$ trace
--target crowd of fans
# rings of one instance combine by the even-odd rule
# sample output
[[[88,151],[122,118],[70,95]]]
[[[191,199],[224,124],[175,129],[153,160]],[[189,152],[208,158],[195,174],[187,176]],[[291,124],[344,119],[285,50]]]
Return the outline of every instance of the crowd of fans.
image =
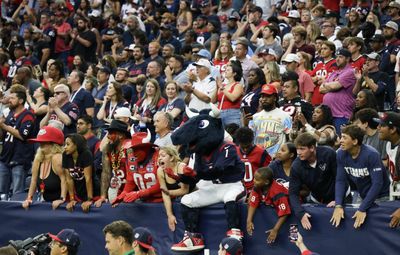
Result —
[[[35,199],[53,202],[54,208],[67,201],[67,210],[73,210],[77,202],[82,202],[82,209],[87,212],[96,200],[96,207],[109,199],[114,205],[144,197],[149,193],[127,197],[121,196],[121,184],[110,173],[104,174],[104,157],[109,157],[110,168],[117,169],[129,159],[117,145],[128,141],[133,133],[144,132],[148,137],[135,141],[135,147],[145,142],[160,146],[147,151],[159,167],[156,180],[162,191],[154,202],[164,201],[170,229],[175,230],[176,220],[171,204],[174,199],[195,190],[195,186],[176,182],[174,176],[188,174],[189,156],[183,148],[175,148],[171,140],[171,133],[191,117],[184,108],[199,112],[217,107],[226,132],[225,140],[236,143],[239,155],[247,168],[243,180],[250,200],[247,231],[251,236],[253,229],[252,218],[258,205],[263,202],[276,208],[280,220],[268,233],[268,242],[273,242],[287,215],[294,213],[305,229],[311,229],[310,215],[301,208],[301,202],[320,203],[335,207],[331,223],[338,227],[344,212],[342,206],[348,202],[361,203],[354,217],[356,229],[363,224],[368,209],[377,201],[391,200],[399,188],[400,164],[400,81],[400,1],[376,0],[284,0],[257,1],[231,0],[142,0],[2,0],[1,4],[0,37],[0,80],[1,84],[0,127],[3,136],[0,160],[0,200],[7,200],[29,188],[23,207],[27,208]],[[400,226],[400,209],[393,213],[390,227]],[[111,179],[111,185],[104,185],[106,178]],[[156,150],[158,158],[153,157]]]

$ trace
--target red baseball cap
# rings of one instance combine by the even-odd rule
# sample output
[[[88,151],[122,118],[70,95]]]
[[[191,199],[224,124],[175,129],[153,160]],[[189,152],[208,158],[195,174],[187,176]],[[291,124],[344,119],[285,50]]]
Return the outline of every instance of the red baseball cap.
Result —
[[[265,94],[269,95],[278,94],[278,92],[275,86],[271,84],[266,84],[262,86],[261,94]]]
[[[27,140],[30,142],[40,142],[38,143],[45,142],[52,142],[61,145],[63,145],[64,141],[64,136],[63,132],[59,129],[51,126],[44,126],[44,127],[40,129],[38,133],[36,138],[30,139]]]

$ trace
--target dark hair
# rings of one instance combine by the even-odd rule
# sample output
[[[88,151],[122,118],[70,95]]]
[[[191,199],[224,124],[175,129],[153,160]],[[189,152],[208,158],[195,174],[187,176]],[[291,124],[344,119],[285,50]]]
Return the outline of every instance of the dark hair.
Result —
[[[109,19],[112,19],[116,21],[116,23],[120,23],[121,20],[119,15],[113,14],[112,13],[109,17]]]
[[[234,141],[235,142],[236,142],[235,139],[235,135],[238,129],[240,128],[238,124],[236,123],[230,123],[225,126],[226,133],[227,131],[232,137]]]
[[[182,68],[184,65],[184,58],[180,55],[176,54],[175,53],[172,57],[178,61],[179,63],[180,61]]]
[[[303,146],[309,147],[309,148],[314,146],[315,148],[317,144],[317,141],[315,137],[311,134],[307,132],[299,135],[295,140],[295,142],[294,142],[296,147]]]
[[[262,69],[260,68],[253,68],[248,72],[255,72],[255,73],[257,77],[258,84],[262,85],[266,84],[266,80],[265,75]],[[253,90],[252,86],[248,86],[246,93],[247,93]]]
[[[133,48],[139,48],[142,53],[145,53],[145,51],[144,47],[140,45],[137,45]]]
[[[377,118],[379,118],[378,112],[375,109],[371,108],[364,108],[355,113],[355,118],[353,119],[358,120],[356,119],[360,120],[361,123],[368,123],[368,127],[372,128],[373,129],[377,129],[379,123],[378,123],[372,119]]]
[[[143,46],[147,44],[147,38],[145,33],[141,30],[136,30],[134,33],[134,37],[138,39],[140,44],[141,45],[135,45],[138,46]],[[141,48],[142,53],[145,53],[144,48]]]
[[[235,139],[238,144],[247,144],[253,142],[254,138],[254,134],[253,130],[247,127],[240,127],[235,133]]]
[[[320,105],[313,110],[317,109],[317,108],[321,109],[322,113],[323,113],[323,117],[321,123],[313,123],[317,129],[326,125],[332,125],[333,123],[333,117],[332,112],[329,106],[325,105]]]
[[[366,104],[364,107],[358,109],[368,108],[372,108],[377,110],[377,102],[376,98],[374,94],[371,90],[367,89],[362,89],[359,93],[363,92],[365,94],[367,103]]]
[[[232,68],[233,73],[235,73],[234,80],[237,82],[239,82],[241,79],[243,75],[242,65],[241,65],[240,61],[236,60],[232,60],[231,59],[230,64]]]
[[[17,84],[13,84],[10,89],[10,93],[15,93],[18,99],[22,99],[23,100],[22,105],[25,104],[27,96],[26,95],[26,89],[23,85]]]
[[[295,144],[291,142],[288,142],[284,144],[287,146],[289,153],[289,154],[293,154],[293,157],[290,157],[294,160],[297,156],[297,149]]]
[[[365,133],[361,128],[354,124],[343,127],[341,130],[342,134],[345,134],[349,136],[353,139],[356,139],[358,145],[362,145]]]
[[[191,53],[192,51],[192,46],[190,45],[183,45],[183,47],[181,49],[180,53],[183,54]]]
[[[126,243],[131,244],[133,241],[133,231],[132,226],[128,223],[124,221],[120,220],[112,222],[104,227],[103,232],[105,234],[109,233],[110,234],[114,237],[123,237],[126,242]]]
[[[75,72],[77,73],[79,80],[79,84],[80,82],[81,86],[85,78],[85,74],[81,71],[79,70],[75,70]]]
[[[117,99],[117,102],[122,102],[124,100],[122,87],[121,83],[114,81],[112,82],[111,83],[111,84],[115,90]]]
[[[265,181],[268,180],[269,180],[271,185],[273,178],[273,170],[269,167],[260,167],[262,168],[258,168],[256,172],[257,173],[260,175],[261,179]]]
[[[90,116],[85,114],[85,115],[80,116],[78,119],[79,121],[79,119],[83,120],[86,124],[89,124],[93,126],[93,117]]]
[[[273,38],[275,38],[279,35],[280,31],[278,27],[277,26],[273,24],[270,24],[266,26],[271,31],[273,35]]]
[[[43,92],[45,101],[48,101],[49,97],[50,99],[51,92],[50,90],[42,86],[40,87],[39,87],[42,92]]]
[[[74,133],[66,136],[66,140],[68,138],[75,144],[77,148],[78,154],[80,154],[85,151],[90,149],[88,149],[88,148],[86,139],[81,135],[76,133]]]
[[[59,70],[59,75],[60,77],[64,77],[64,65],[60,60],[56,60],[52,63],[51,63],[49,67],[54,66],[57,70],[58,72]]]

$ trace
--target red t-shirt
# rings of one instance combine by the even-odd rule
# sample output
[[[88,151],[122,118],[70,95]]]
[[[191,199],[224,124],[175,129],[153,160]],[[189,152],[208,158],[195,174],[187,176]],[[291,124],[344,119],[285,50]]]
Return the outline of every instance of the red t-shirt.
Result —
[[[262,202],[274,208],[278,216],[279,217],[292,214],[289,203],[288,194],[288,189],[274,180],[273,180],[269,190],[266,194],[262,194],[262,192],[253,190],[250,195],[249,200],[249,207],[257,208]]]
[[[245,175],[243,181],[244,184],[248,193],[250,193],[254,185],[254,175],[258,168],[265,167],[269,165],[271,161],[271,158],[267,151],[260,146],[256,145],[250,152],[249,154],[245,154],[240,148],[238,145],[237,150],[237,151],[240,158],[245,165]]]
[[[241,96],[238,98],[233,102],[228,99],[228,97],[224,96],[224,94],[223,92],[219,92],[217,96],[217,97],[219,104],[223,103],[222,104],[222,106],[220,104],[220,109],[222,110],[233,109],[239,109],[241,104],[242,96]],[[231,94],[233,92],[236,86],[242,86],[240,83],[236,82],[235,82],[227,92]]]

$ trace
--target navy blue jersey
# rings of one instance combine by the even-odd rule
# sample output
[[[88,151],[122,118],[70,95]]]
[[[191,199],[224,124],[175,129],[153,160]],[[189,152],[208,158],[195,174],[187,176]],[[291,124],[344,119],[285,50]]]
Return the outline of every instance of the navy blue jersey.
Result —
[[[100,140],[94,135],[93,135],[89,137],[85,137],[87,142],[88,147],[93,156],[94,160],[93,164],[96,175],[99,179],[101,178],[102,164],[102,153],[99,149],[100,144]]]
[[[256,113],[257,113],[258,109],[260,96],[261,88],[261,87],[249,92],[247,92],[245,96],[243,96],[241,104],[241,108],[246,107],[250,107],[250,112],[252,115]]]
[[[337,171],[335,197],[336,204],[342,205],[344,194],[346,190],[346,186],[347,180],[351,180],[355,185],[360,195],[363,200],[358,210],[364,212],[374,204],[375,199],[389,195],[389,187],[390,183],[387,171],[383,165],[379,152],[371,146],[363,144],[357,158],[353,159],[350,153],[339,149],[337,153],[337,165],[338,163]]]
[[[222,143],[218,148],[211,152],[209,157],[196,154],[194,168],[197,173],[198,179],[210,180],[216,183],[232,183],[237,182],[242,180],[244,176],[244,163],[240,159],[237,153],[236,147],[234,144]]]
[[[292,118],[293,121],[296,115],[297,113],[298,115],[297,108],[297,107],[301,107],[301,112],[310,124],[313,112],[313,106],[308,102],[303,99],[299,96],[291,100],[287,100],[283,98],[278,102],[278,103],[281,109],[289,114]]]
[[[290,177],[286,175],[281,161],[277,160],[274,160],[269,164],[269,168],[271,168],[273,172],[273,178],[279,183],[280,183],[286,187],[289,188],[289,185]]]
[[[147,67],[148,63],[146,62],[144,62],[140,64],[135,64],[131,65],[128,69],[129,71],[129,76],[132,77],[136,77],[141,74],[147,75],[146,74]]]
[[[27,139],[34,137],[34,126],[35,116],[30,110],[25,109],[19,114],[15,115],[13,110],[8,115],[5,121],[5,124],[14,128],[18,130],[23,139],[23,141],[15,137],[8,132],[3,133],[3,148],[0,157],[0,161],[7,164],[26,164],[32,162],[34,153],[33,144],[28,143]]]
[[[81,88],[74,92],[72,93],[70,98],[72,103],[74,103],[79,109],[79,116],[86,115],[87,115],[86,110],[88,108],[94,108],[95,102],[93,96],[87,91],[83,88]]]
[[[316,153],[317,163],[315,168],[309,165],[308,161],[303,161],[298,158],[295,159],[292,165],[290,177],[289,196],[292,209],[295,213],[296,217],[301,218],[304,214],[304,210],[300,204],[300,191],[304,185],[311,191],[311,195],[317,200],[322,203],[328,203],[334,200],[336,170],[337,166],[336,161],[336,152],[331,147],[323,146],[316,146]]]
[[[7,76],[7,83],[8,87],[10,87],[12,83],[12,81],[16,74],[18,69],[23,66],[31,66],[32,64],[31,60],[28,58],[24,56],[16,60],[10,65],[9,70]]]
[[[72,133],[76,133],[76,123],[78,118],[79,112],[79,111],[78,107],[74,104],[70,102],[66,102],[62,107],[59,108],[66,114],[67,114],[71,121],[70,125],[64,125],[63,131],[65,136]],[[55,113],[53,112],[50,116],[50,120],[57,120],[61,122],[61,121]]]

